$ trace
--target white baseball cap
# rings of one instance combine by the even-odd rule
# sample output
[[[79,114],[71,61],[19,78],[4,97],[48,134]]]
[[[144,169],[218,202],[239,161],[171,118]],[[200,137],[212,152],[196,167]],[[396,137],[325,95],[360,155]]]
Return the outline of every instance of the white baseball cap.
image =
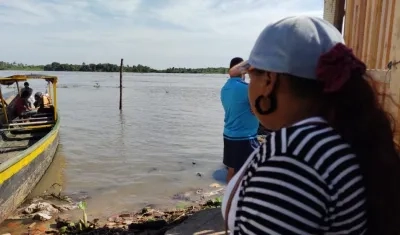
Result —
[[[248,69],[253,68],[272,72],[289,74],[300,77],[311,79],[317,79],[316,74],[317,64],[321,55],[327,52],[337,44],[342,42],[344,45],[344,40],[340,32],[330,23],[320,18],[305,16],[297,16],[293,17],[288,17],[266,26],[259,36],[251,52],[248,60],[239,64],[231,69],[247,72]]]

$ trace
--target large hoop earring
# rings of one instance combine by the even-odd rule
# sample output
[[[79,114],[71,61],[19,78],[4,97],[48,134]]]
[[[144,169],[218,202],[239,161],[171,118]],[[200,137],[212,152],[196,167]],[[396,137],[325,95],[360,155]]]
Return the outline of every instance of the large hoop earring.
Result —
[[[277,108],[277,99],[275,94],[273,93],[269,94],[271,95],[266,96],[260,95],[255,101],[255,107],[258,113],[262,115],[266,115],[270,114],[276,110]],[[261,103],[261,100],[268,100],[269,102],[269,107],[267,110],[263,110],[260,103]]]

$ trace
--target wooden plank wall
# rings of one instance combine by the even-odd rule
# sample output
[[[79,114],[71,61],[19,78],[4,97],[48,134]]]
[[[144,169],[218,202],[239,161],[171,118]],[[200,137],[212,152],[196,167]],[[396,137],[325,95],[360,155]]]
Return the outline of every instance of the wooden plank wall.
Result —
[[[392,39],[396,0],[347,0],[345,6],[344,38],[347,45],[354,49],[355,54],[365,62],[369,69],[386,69],[391,57],[391,49]]]
[[[392,34],[391,43],[390,60],[397,63],[400,59],[400,47],[398,46],[400,43],[400,4],[398,0],[395,0],[396,4],[392,7],[394,12],[394,20],[390,18],[391,25],[392,23],[391,30]],[[389,87],[391,95],[398,104],[400,104],[400,66],[398,65],[392,68],[389,73],[391,78],[390,81],[390,87]],[[398,105],[392,105],[388,110],[392,113],[396,120],[397,134],[396,142],[400,144],[400,109]]]
[[[376,80],[378,90],[383,93],[389,94],[397,104],[395,104],[388,98],[384,101],[382,100],[385,109],[392,114],[396,121],[396,130],[395,141],[400,144],[400,109],[398,105],[400,102],[400,79],[396,79],[400,74],[400,66],[395,67],[389,72],[387,66],[390,61],[400,61],[400,47],[395,47],[400,38],[395,35],[400,35],[400,0],[346,0],[345,6],[344,29],[343,33],[346,44],[353,49],[354,53],[367,64],[370,73]]]

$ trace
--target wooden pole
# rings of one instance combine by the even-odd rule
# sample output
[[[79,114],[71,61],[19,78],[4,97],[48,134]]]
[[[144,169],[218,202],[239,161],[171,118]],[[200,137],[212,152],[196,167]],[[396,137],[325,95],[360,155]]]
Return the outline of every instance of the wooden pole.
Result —
[[[343,22],[343,18],[345,14],[344,10],[345,6],[345,0],[324,0],[324,7],[323,18],[332,24],[341,32],[342,32]]]
[[[123,59],[121,59],[120,70],[120,97],[119,106],[119,110],[122,110],[122,80],[123,64]]]
[[[390,17],[394,17],[389,21],[394,23],[392,33],[391,38],[392,38],[389,42],[391,41],[391,45],[389,45],[391,49],[390,54],[390,61],[394,64],[391,69],[389,90],[391,94],[393,99],[398,103],[400,100],[400,80],[396,78],[400,76],[400,60],[400,47],[398,46],[400,42],[400,37],[397,35],[400,35],[400,1],[394,0],[393,3],[395,5],[391,6],[395,9],[393,13]],[[400,109],[395,105],[391,105],[391,108],[389,109],[396,120],[396,134],[395,141],[400,144]]]
[[[333,22],[334,20],[333,24],[342,34],[343,22],[343,18],[345,14],[345,0],[336,0],[335,11]]]
[[[0,89],[0,93],[2,108],[5,119],[7,124],[9,123],[7,110],[2,94],[1,87]]]
[[[18,95],[21,95],[19,85],[17,80],[16,83],[17,91]]]

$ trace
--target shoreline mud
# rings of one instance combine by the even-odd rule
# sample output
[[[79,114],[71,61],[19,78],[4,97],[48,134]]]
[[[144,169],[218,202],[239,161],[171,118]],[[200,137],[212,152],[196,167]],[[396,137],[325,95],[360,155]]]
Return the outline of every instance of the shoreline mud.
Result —
[[[213,183],[208,188],[174,194],[171,199],[175,201],[175,207],[165,207],[157,208],[156,206],[148,205],[141,209],[132,212],[126,211],[107,217],[97,217],[87,213],[87,209],[92,208],[83,201],[75,201],[69,197],[59,193],[55,193],[31,199],[26,202],[11,216],[2,224],[7,229],[1,229],[0,235],[6,234],[11,235],[67,234],[169,234],[168,231],[174,228],[193,216],[196,215],[196,221],[207,218],[198,217],[197,214],[212,213],[210,212],[203,212],[220,207],[222,196],[225,188],[217,183]],[[188,234],[186,233],[170,233],[173,234]]]
[[[187,233],[177,233],[179,230],[178,226],[183,225],[187,226],[188,219],[194,216],[199,217],[199,213],[204,215],[204,211],[209,211],[215,209],[220,212],[221,199],[217,198],[198,205],[192,205],[182,209],[158,210],[150,207],[146,207],[139,211],[132,213],[125,213],[110,217],[106,220],[95,219],[91,221],[85,221],[82,219],[76,222],[58,217],[55,221],[55,228],[47,231],[47,233],[60,234],[141,234],[157,235],[168,234],[189,234]],[[208,219],[201,216],[201,219]]]
[[[117,235],[126,234],[156,235],[169,234],[195,234],[186,232],[189,230],[201,230],[211,226],[206,224],[207,220],[216,229],[222,229],[223,224],[220,210],[221,202],[221,198],[219,198],[210,199],[203,203],[195,205],[191,205],[184,208],[174,208],[167,210],[160,210],[149,207],[145,207],[138,211],[130,213],[123,213],[100,219],[98,218],[91,219],[87,217],[85,210],[78,205],[82,212],[82,218],[74,220],[62,212],[50,219],[36,217],[29,223],[25,224],[18,234],[27,235],[54,234],[70,234],[83,235],[96,234],[100,235],[107,234],[113,234]],[[13,235],[18,233],[5,233]]]

